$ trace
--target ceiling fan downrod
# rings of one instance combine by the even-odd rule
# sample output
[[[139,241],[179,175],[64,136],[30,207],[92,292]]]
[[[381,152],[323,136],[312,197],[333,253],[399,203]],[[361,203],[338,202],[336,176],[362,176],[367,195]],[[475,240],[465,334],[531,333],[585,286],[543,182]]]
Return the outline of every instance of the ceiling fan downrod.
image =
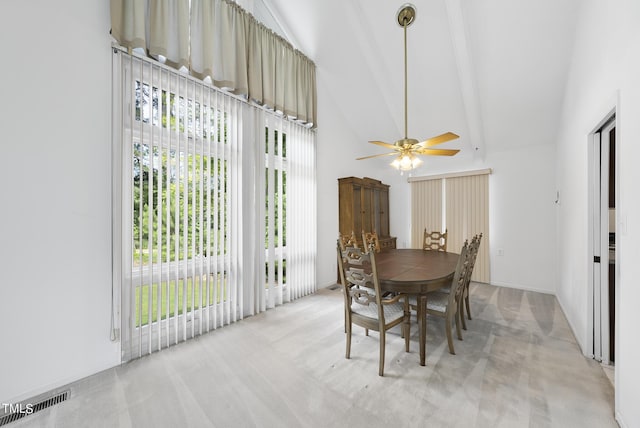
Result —
[[[414,21],[416,16],[416,9],[414,5],[407,3],[400,8],[397,14],[397,20],[399,25],[403,27],[404,37],[404,109],[405,113],[404,122],[404,141],[408,140],[408,74],[407,45],[407,27],[411,25]]]

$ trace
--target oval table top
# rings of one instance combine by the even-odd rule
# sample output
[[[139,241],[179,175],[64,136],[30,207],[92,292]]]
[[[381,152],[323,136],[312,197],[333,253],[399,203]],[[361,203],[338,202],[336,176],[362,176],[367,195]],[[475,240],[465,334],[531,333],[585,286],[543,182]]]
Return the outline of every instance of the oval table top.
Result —
[[[419,249],[390,249],[375,255],[380,285],[383,290],[409,294],[424,294],[449,285],[453,277],[460,254],[438,251],[427,251]]]

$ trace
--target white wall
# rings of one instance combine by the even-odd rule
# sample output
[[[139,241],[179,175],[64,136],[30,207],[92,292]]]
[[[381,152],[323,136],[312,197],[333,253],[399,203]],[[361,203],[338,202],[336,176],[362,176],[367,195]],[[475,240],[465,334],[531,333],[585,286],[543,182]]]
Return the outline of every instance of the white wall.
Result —
[[[555,294],[557,285],[556,223],[555,152],[555,145],[547,144],[494,153],[487,153],[486,165],[494,170],[490,178],[490,216],[491,284]],[[503,256],[498,255],[499,250],[503,250]]]
[[[109,340],[111,272],[110,136],[110,74],[109,3],[101,0],[22,1],[8,0],[3,2],[0,17],[0,49],[3,59],[0,68],[0,145],[2,149],[2,166],[0,170],[3,206],[0,216],[0,286],[1,366],[0,402],[10,402],[35,395],[119,363],[119,346]]]
[[[606,2],[591,0],[584,3],[576,38],[575,52],[565,98],[563,121],[557,149],[558,163],[558,184],[563,200],[558,212],[560,263],[558,297],[585,353],[591,352],[583,347],[588,341],[588,271],[589,267],[587,231],[588,225],[587,136],[611,108],[617,106],[617,148],[618,196],[617,255],[619,274],[617,285],[616,336],[616,415],[621,426],[631,427],[640,426],[640,408],[637,404],[637,390],[640,383],[640,337],[637,333],[637,303],[640,299],[640,288],[637,283],[640,272],[638,241],[640,237],[640,200],[637,196],[637,185],[640,181],[640,169],[637,165],[640,154],[640,80],[640,3],[634,0],[613,0]]]

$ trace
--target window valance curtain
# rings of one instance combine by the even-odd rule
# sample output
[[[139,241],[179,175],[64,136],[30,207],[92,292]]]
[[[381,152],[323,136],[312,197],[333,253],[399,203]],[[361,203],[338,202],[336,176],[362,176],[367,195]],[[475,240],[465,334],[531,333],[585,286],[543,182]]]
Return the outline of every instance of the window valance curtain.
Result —
[[[111,33],[120,45],[132,49],[143,50],[148,55],[178,69],[184,67],[193,75],[201,79],[210,78],[215,85],[281,112],[292,118],[317,126],[315,65],[311,60],[295,49],[285,40],[267,28],[234,2],[226,0],[191,0],[191,2],[170,0],[111,0]]]

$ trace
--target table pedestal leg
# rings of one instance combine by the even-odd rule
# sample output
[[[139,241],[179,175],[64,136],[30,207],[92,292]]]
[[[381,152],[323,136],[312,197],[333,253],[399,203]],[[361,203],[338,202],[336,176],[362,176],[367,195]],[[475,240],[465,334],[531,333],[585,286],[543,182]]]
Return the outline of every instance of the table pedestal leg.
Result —
[[[425,366],[426,354],[426,296],[422,295],[419,295],[417,301],[418,299],[418,307],[417,314],[419,326],[420,364],[421,366]]]

